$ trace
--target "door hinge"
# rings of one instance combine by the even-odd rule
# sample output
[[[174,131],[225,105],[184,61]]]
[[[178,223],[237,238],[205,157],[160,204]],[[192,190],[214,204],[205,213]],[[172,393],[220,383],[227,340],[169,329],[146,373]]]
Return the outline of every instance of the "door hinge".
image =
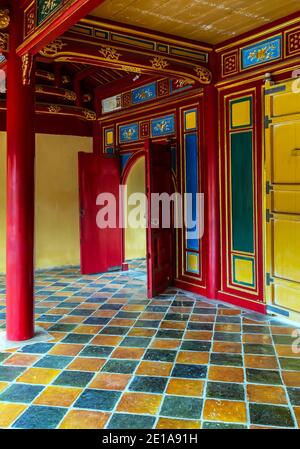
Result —
[[[270,124],[272,124],[272,120],[269,116],[265,116],[264,125],[265,123],[265,129],[268,129]]]
[[[270,192],[274,190],[273,185],[269,182],[271,181],[267,181],[266,184],[266,194],[270,194]]]
[[[271,210],[267,209],[266,212],[266,220],[268,224],[272,218],[273,219],[274,218],[274,214],[269,211]]]
[[[266,285],[269,286],[274,283],[274,279],[271,275],[270,273],[266,273]]]

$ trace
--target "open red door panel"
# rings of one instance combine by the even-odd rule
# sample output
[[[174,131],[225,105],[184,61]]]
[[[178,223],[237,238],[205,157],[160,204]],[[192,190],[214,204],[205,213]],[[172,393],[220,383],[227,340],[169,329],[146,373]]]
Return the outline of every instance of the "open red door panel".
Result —
[[[89,153],[79,152],[79,188],[80,210],[80,237],[81,271],[84,274],[89,274],[105,272],[112,268],[121,267],[122,263],[122,229],[120,229],[118,221],[120,169],[118,157],[105,157]],[[99,228],[97,221],[97,215],[102,207],[107,205],[97,205],[97,198],[100,193],[105,193],[112,194],[115,199],[115,222],[116,226],[112,228]]]
[[[172,194],[172,170],[171,149],[170,144],[159,144],[148,140],[145,142],[146,164],[146,188],[148,203],[147,249],[147,289],[148,299],[164,292],[172,283],[173,279],[173,242],[172,217],[169,215],[171,227],[163,227],[162,218],[163,212],[166,214],[166,209],[163,211],[163,206],[161,201],[157,210],[151,206],[151,200],[152,194],[161,194],[163,193]],[[169,213],[171,216],[171,209],[169,208]]]

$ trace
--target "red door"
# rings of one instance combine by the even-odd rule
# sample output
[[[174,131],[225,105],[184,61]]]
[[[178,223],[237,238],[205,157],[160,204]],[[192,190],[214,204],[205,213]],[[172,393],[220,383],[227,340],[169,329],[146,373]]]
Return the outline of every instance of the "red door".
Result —
[[[119,188],[120,176],[119,159],[117,158],[99,156],[94,154],[79,152],[79,188],[80,210],[80,237],[81,271],[84,274],[89,274],[105,272],[112,268],[121,267],[122,263],[122,231],[119,227],[118,215],[119,205]],[[112,194],[115,199],[115,204],[111,203],[115,213],[115,227],[98,228],[97,219],[97,215],[103,206],[97,204],[97,196],[102,193],[107,193]],[[104,203],[105,208],[107,203]]]
[[[164,228],[162,221],[162,214],[166,212],[166,208],[163,212],[162,203],[159,204],[159,209],[155,213],[151,205],[151,194],[172,193],[172,172],[171,149],[169,144],[157,144],[149,140],[145,142],[146,164],[146,189],[148,201],[147,251],[147,288],[148,298],[151,298],[165,291],[168,286],[172,284],[173,278],[173,256],[172,252],[173,242],[173,234],[172,227]],[[169,216],[171,224],[172,219]]]

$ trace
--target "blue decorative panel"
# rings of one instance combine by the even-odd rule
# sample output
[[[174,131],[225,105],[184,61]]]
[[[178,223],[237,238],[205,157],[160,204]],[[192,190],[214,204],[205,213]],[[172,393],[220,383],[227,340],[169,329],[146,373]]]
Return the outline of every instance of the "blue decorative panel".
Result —
[[[123,171],[129,159],[131,158],[132,154],[133,153],[124,153],[122,154],[121,152],[120,157],[121,170]]]
[[[172,115],[171,115],[156,119],[151,120],[151,133],[152,137],[158,137],[175,133],[175,117],[173,113]]]
[[[269,39],[254,45],[246,47],[242,49],[242,69],[245,69],[262,64],[281,58],[282,52],[282,41],[281,36],[277,36],[277,37]]]
[[[188,211],[190,217],[191,215],[194,222],[196,220],[197,210],[197,206],[196,202],[197,200],[196,193],[198,193],[198,182],[199,178],[198,171],[198,137],[196,133],[190,134],[185,134],[185,176],[186,192],[193,194],[192,199],[192,214]],[[199,239],[186,239],[186,248],[190,250],[199,251]],[[190,233],[196,229],[189,229]]]
[[[156,82],[140,87],[136,89],[132,90],[132,104],[137,104],[157,98],[156,97]]]
[[[120,143],[125,143],[133,141],[137,141],[139,138],[139,128],[138,124],[133,123],[135,124],[120,126],[119,131],[119,139]]]

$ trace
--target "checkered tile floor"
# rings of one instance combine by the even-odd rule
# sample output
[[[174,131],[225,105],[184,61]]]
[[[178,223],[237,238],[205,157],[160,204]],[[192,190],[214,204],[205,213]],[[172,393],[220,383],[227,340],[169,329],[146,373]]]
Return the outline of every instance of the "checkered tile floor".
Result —
[[[292,349],[295,329],[273,319],[250,313],[174,289],[152,300],[146,299],[144,261],[135,261],[128,272],[117,272],[92,276],[83,276],[75,269],[45,271],[36,275],[36,322],[51,333],[53,340],[43,343],[36,343],[0,353],[0,428],[97,428],[120,429],[133,428],[160,429],[296,427],[300,426],[300,354]],[[0,325],[5,328],[5,290],[3,277],[0,281]]]

